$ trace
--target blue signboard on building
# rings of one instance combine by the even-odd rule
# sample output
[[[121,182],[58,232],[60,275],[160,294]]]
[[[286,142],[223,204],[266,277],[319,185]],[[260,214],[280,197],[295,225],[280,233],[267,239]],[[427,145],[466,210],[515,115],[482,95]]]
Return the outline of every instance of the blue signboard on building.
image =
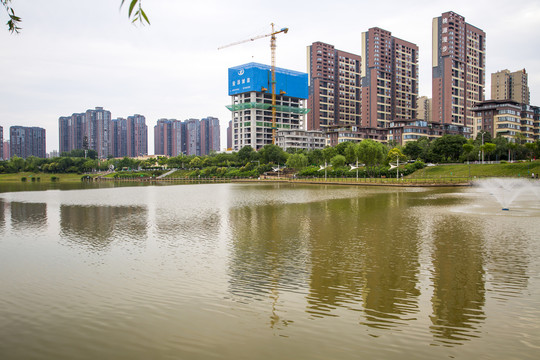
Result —
[[[256,63],[250,63],[234,67],[228,69],[228,79],[229,83],[228,88],[229,95],[234,95],[254,91],[265,91],[271,94],[271,66]],[[308,74],[291,70],[276,68],[276,94],[283,94],[291,97],[304,99],[308,99]]]

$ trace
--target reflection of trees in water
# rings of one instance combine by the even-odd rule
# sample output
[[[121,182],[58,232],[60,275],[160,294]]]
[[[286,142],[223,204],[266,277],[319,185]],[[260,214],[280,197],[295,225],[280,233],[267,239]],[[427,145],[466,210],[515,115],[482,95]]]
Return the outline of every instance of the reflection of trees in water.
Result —
[[[451,345],[458,344],[477,336],[478,328],[485,319],[483,308],[485,304],[485,296],[483,246],[483,236],[478,232],[478,227],[466,220],[464,225],[462,217],[445,217],[443,221],[437,222],[432,230],[433,235],[433,285],[434,289],[432,303],[433,312],[431,317],[432,323],[431,330],[436,339],[442,343]]]
[[[15,202],[11,202],[11,222],[13,228],[18,230],[33,229],[39,229],[47,227],[47,207],[46,203],[33,203]]]
[[[147,211],[145,207],[139,206],[91,206],[69,205],[61,205],[60,210],[60,217],[61,235],[70,242],[97,250],[102,250],[107,249],[109,245],[120,240],[135,243],[141,242],[145,240],[147,236]]]

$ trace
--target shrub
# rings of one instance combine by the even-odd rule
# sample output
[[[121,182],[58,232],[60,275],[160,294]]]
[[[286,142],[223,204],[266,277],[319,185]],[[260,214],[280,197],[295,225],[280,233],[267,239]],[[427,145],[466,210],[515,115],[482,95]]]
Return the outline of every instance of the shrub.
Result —
[[[21,177],[21,181],[24,182],[28,181],[27,180],[27,178],[25,177]]]

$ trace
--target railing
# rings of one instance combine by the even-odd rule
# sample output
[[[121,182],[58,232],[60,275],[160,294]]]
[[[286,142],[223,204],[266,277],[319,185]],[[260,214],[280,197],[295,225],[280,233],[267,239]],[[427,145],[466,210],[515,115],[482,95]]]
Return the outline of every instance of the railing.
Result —
[[[136,182],[153,182],[157,183],[161,182],[194,183],[218,183],[241,182],[285,182],[294,183],[317,184],[357,185],[399,186],[461,186],[470,185],[473,179],[462,177],[418,178],[372,178],[368,177],[364,178],[352,178],[348,177],[334,178],[302,177],[296,177],[292,178],[286,177],[262,177],[256,178],[248,178],[242,177],[238,178],[210,177],[168,177],[160,179],[149,177],[132,177],[110,178],[100,178],[96,181]]]

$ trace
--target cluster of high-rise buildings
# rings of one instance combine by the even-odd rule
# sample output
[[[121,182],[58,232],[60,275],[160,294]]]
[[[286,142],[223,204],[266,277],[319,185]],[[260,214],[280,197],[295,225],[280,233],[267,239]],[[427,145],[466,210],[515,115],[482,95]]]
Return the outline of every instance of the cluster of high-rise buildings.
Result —
[[[0,125],[0,160],[4,159],[8,159],[15,156],[25,158],[32,156],[44,158],[46,157],[46,130],[39,127],[34,127],[12,126],[9,129],[9,140],[4,141],[4,134],[3,127]]]
[[[95,150],[99,158],[114,157],[134,157],[143,156],[148,154],[147,127],[144,116],[138,114],[124,118],[112,119],[111,112],[100,107],[96,107],[83,113],[75,113],[70,116],[63,116],[59,118],[59,149],[60,153],[81,149],[90,150]]]
[[[175,119],[162,119],[158,120],[154,128],[154,154],[159,155],[176,156],[181,154],[188,155],[195,155],[199,156],[206,155],[219,150],[220,146],[220,127],[219,120],[214,117],[208,117],[200,120],[196,119],[189,119],[184,121],[180,121]]]
[[[494,119],[486,120],[485,108],[495,106],[492,102],[485,102],[486,61],[486,35],[484,31],[466,22],[464,17],[453,12],[447,12],[432,20],[432,97],[419,96],[419,84],[418,45],[396,37],[389,31],[376,27],[362,33],[361,40],[362,50],[360,55],[336,49],[331,43],[315,42],[307,47],[307,93],[299,91],[294,94],[284,88],[303,73],[287,74],[291,70],[277,69],[276,73],[285,75],[277,81],[277,144],[285,148],[320,147],[346,141],[359,141],[366,139],[402,144],[424,136],[433,138],[448,134],[460,134],[468,138],[484,131],[491,131],[492,136],[502,135],[513,141],[518,133],[523,135],[524,141],[532,142],[540,136],[540,108],[529,105],[529,93],[525,69],[514,73],[505,70],[492,75],[492,99],[514,106],[513,127],[504,110],[489,113]],[[268,69],[263,69],[261,64],[247,64],[229,69],[229,89],[232,117],[228,131],[228,147],[237,150],[248,144],[257,149],[271,142],[271,129],[267,119],[271,114],[269,105],[271,80]],[[263,70],[255,82],[249,70],[257,66]]]
[[[59,151],[53,151],[54,156],[74,150],[95,150],[99,158],[117,157],[143,157],[148,155],[148,129],[145,116],[137,114],[123,118],[112,119],[110,111],[99,107],[80,113],[75,113],[70,116],[63,116],[59,118]],[[209,117],[202,119],[190,119],[183,121],[172,119],[159,119],[154,129],[154,154],[167,156],[188,155],[206,155],[220,150],[220,128],[219,119],[214,117]],[[32,156],[46,158],[46,132],[44,128],[15,126],[10,127],[9,140],[4,142],[3,129],[0,125],[0,159],[8,159],[14,156],[25,158]]]

